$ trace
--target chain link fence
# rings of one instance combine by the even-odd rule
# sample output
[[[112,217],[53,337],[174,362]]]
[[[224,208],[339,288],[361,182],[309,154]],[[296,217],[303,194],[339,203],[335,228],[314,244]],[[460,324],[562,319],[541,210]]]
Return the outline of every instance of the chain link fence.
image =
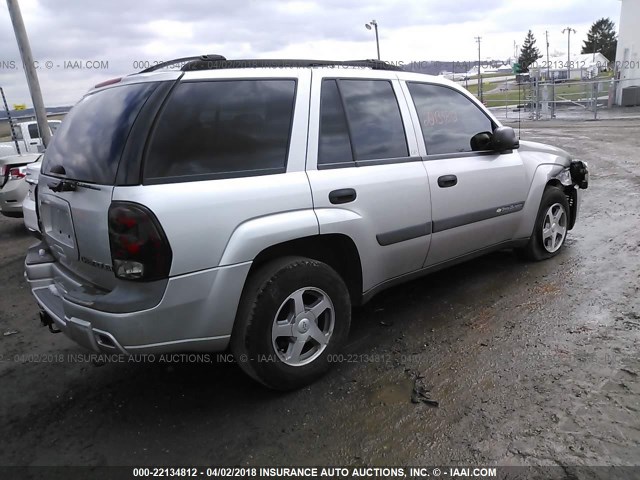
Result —
[[[598,119],[600,115],[610,115],[612,111],[623,111],[624,107],[616,106],[616,99],[618,80],[611,78],[598,78],[591,80],[575,80],[556,82],[539,81],[533,78],[527,81],[510,80],[492,84],[484,84],[483,102],[498,118],[507,119],[549,120],[554,118],[565,119]],[[617,101],[630,106],[640,106],[640,87],[633,87],[630,91],[625,88],[621,99]],[[634,83],[632,79],[624,79],[625,84]]]

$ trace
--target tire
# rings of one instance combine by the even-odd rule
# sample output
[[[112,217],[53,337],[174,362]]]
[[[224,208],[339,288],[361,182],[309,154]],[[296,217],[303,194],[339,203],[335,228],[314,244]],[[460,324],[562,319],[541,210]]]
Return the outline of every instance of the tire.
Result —
[[[526,246],[519,250],[520,255],[527,259],[537,261],[548,259],[558,254],[561,250],[565,242],[568,230],[570,211],[568,202],[564,193],[560,188],[553,186],[548,186],[544,191],[532,234]]]
[[[310,384],[326,373],[330,367],[330,355],[340,351],[347,339],[351,317],[351,304],[348,290],[342,278],[329,266],[319,261],[301,257],[285,257],[267,263],[251,275],[244,288],[231,339],[231,351],[242,370],[254,379],[268,387],[277,390],[294,390]]]

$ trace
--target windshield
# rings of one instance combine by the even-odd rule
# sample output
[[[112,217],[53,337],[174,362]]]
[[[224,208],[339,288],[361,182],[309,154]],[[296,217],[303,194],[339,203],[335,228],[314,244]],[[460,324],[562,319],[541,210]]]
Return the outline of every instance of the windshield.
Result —
[[[156,83],[141,83],[143,84],[124,85],[103,90],[86,96],[72,109],[58,129],[44,155],[42,172],[47,175],[62,176],[66,178],[98,184],[114,184],[118,165],[129,131],[146,100],[157,85]]]

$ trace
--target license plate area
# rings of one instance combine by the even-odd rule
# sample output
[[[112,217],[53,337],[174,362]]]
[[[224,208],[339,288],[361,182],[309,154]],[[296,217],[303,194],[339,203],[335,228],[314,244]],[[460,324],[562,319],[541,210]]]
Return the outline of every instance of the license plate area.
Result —
[[[69,204],[64,200],[48,195],[42,195],[40,207],[40,216],[44,233],[58,244],[63,246],[70,250],[75,250],[75,237],[71,213]]]

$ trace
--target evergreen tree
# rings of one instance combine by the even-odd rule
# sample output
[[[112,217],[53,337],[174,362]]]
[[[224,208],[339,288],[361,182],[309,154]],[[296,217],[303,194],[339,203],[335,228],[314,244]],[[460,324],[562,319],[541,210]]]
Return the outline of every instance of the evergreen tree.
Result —
[[[531,30],[529,30],[522,47],[518,61],[520,65],[521,72],[528,72],[530,66],[542,57],[539,50],[535,45],[536,44],[536,40]]]
[[[592,25],[587,35],[587,40],[584,41],[581,53],[585,54],[601,52],[610,62],[615,61],[617,44],[617,38],[615,30],[615,24],[608,18],[601,18]]]

